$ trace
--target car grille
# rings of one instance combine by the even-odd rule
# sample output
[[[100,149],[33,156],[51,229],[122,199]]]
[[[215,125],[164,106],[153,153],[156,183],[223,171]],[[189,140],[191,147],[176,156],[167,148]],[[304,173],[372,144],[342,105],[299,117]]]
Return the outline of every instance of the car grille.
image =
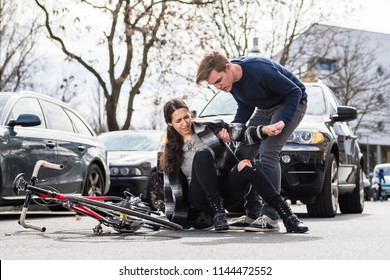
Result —
[[[289,170],[288,172],[289,176],[294,175],[295,175],[300,184],[309,184],[315,182],[317,175],[314,164],[297,164],[294,166],[294,170]]]

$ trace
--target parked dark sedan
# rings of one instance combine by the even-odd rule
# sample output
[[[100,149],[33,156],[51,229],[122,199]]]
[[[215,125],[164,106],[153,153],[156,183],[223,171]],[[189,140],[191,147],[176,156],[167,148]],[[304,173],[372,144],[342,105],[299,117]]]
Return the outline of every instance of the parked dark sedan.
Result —
[[[110,184],[105,146],[99,142],[95,133],[80,116],[66,104],[48,96],[31,92],[16,92],[14,93],[0,93],[0,205],[16,205],[22,203],[22,197],[14,195],[12,191],[12,183],[16,175],[22,172],[26,174],[26,179],[31,176],[35,163],[39,160],[43,160],[64,165],[64,169],[60,171],[49,169],[40,169],[38,185],[42,187],[52,187],[63,193],[73,193],[95,195],[102,195],[108,192]]]
[[[116,131],[99,134],[99,138],[106,146],[108,150],[108,154],[111,177],[111,188],[109,194],[122,196],[124,191],[128,191],[136,196],[141,196],[142,199],[147,202],[155,209],[163,210],[163,196],[160,179],[157,173],[157,155],[163,136],[162,131],[148,130],[128,130],[124,131]]]
[[[341,213],[362,213],[364,207],[363,164],[363,157],[356,138],[347,122],[356,119],[357,115],[355,107],[340,106],[331,90],[326,86],[320,83],[306,84],[308,96],[308,106],[306,114],[302,122],[290,137],[280,154],[282,171],[282,195],[293,201],[299,200],[306,204],[309,215],[315,217],[335,217],[339,205]],[[221,118],[228,122],[232,120],[237,108],[237,105],[231,94],[220,91],[216,94],[199,114],[198,121]]]

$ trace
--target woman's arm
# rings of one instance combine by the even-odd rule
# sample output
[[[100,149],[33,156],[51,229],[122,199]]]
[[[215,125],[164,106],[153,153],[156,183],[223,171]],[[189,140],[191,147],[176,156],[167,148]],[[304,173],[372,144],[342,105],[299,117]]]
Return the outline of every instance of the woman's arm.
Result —
[[[245,141],[245,133],[249,133],[252,135],[252,139],[256,142],[268,136],[274,136],[280,134],[283,129],[285,125],[283,121],[280,121],[276,123],[271,125],[252,127],[247,127],[243,124],[237,123],[226,124],[226,128],[222,128],[219,132],[219,136],[224,142],[239,141]],[[254,129],[259,139],[256,139],[256,135],[254,135]],[[246,131],[249,129],[249,132]]]
[[[250,126],[248,127],[242,124],[238,123],[230,123],[232,124],[228,124],[227,131],[230,141],[234,141],[247,142],[248,144],[252,144],[260,141],[268,136],[266,132],[266,126]],[[226,135],[222,128],[222,130],[220,133],[220,137],[222,133],[222,136]]]

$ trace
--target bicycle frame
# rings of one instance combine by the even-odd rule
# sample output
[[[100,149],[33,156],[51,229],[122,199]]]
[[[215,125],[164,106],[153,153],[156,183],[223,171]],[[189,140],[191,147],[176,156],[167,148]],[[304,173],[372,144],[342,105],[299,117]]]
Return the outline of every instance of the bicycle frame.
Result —
[[[26,216],[31,200],[34,195],[42,199],[54,201],[61,204],[64,207],[79,214],[85,215],[96,219],[99,223],[94,229],[95,233],[101,234],[102,231],[101,224],[114,228],[117,232],[123,232],[132,233],[139,229],[144,223],[141,219],[136,219],[140,217],[150,221],[171,226],[176,229],[180,229],[176,224],[161,221],[154,217],[149,217],[148,214],[152,213],[157,214],[153,211],[148,211],[140,199],[134,198],[134,200],[119,197],[111,196],[87,196],[65,195],[55,191],[45,189],[35,186],[38,176],[39,169],[42,167],[50,168],[59,170],[63,169],[63,165],[54,164],[40,159],[35,165],[30,184],[24,179],[24,173],[19,174],[14,180],[13,187],[15,193],[22,191],[26,191],[26,197],[23,205],[19,222],[24,228],[29,228],[43,232],[47,231],[45,227],[26,222]],[[117,201],[131,204],[131,209],[125,209],[120,206],[111,205],[111,206],[103,204],[108,201]],[[101,216],[97,211],[103,212],[109,215],[108,217]],[[121,213],[113,215],[108,209]],[[136,216],[137,218],[127,218],[126,214]],[[101,201],[100,204],[95,201]]]

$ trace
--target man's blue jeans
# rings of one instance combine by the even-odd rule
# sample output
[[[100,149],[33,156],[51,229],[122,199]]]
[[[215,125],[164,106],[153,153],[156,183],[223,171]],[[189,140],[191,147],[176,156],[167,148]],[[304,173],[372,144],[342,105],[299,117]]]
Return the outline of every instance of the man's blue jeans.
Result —
[[[307,104],[305,103],[300,103],[293,117],[285,126],[281,133],[276,136],[270,136],[258,143],[253,145],[247,145],[243,143],[239,144],[235,152],[236,155],[240,160],[245,159],[254,159],[258,154],[259,156],[258,164],[261,166],[276,190],[279,194],[281,190],[281,177],[280,154],[281,150],[287,141],[289,137],[302,120],[306,112]],[[258,194],[252,188],[245,198],[245,204],[246,214],[252,218],[256,218],[262,215],[266,215],[275,220],[279,218],[279,216],[273,208],[264,203]],[[280,104],[270,109],[256,109],[247,124],[249,126],[267,125],[275,123],[281,120],[281,116],[284,109],[284,104]]]

